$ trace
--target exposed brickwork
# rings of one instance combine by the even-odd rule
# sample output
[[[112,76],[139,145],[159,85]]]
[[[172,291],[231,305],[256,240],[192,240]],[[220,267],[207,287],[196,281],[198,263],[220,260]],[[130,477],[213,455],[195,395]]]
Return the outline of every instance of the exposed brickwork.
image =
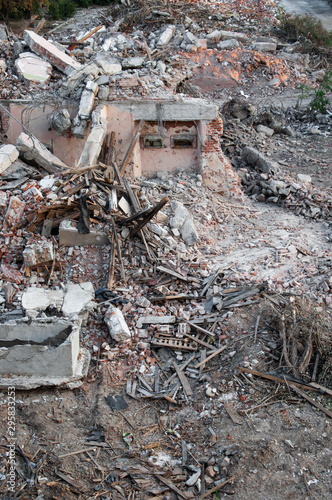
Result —
[[[233,168],[229,160],[224,154],[220,146],[220,138],[223,133],[223,123],[221,118],[217,117],[215,120],[209,123],[208,128],[207,137],[202,146],[201,152],[202,156],[202,173],[204,183],[220,193],[227,198],[234,198],[240,201],[244,201],[244,196],[241,187],[241,182],[237,174]]]

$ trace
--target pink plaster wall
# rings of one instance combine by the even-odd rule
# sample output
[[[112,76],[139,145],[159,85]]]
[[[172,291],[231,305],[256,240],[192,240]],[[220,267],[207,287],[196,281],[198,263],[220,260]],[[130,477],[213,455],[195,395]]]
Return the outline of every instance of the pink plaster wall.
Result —
[[[6,107],[16,119],[9,116],[8,129],[4,131],[5,139],[6,143],[12,144],[16,144],[16,140],[23,130],[20,124],[21,123],[44,144],[51,147],[54,155],[69,166],[74,166],[79,157],[84,147],[85,139],[80,139],[76,138],[67,132],[60,137],[55,130],[49,130],[49,125],[47,119],[49,114],[53,111],[54,107],[50,106],[34,106],[21,103],[14,103],[10,102]],[[71,119],[78,113],[76,108],[67,108],[71,115]],[[1,115],[4,116],[5,112],[1,109]]]

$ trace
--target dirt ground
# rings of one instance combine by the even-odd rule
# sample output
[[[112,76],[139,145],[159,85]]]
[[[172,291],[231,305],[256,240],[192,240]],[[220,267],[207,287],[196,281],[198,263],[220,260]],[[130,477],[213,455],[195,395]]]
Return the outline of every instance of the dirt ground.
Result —
[[[204,204],[206,191],[201,193],[192,209],[202,241],[200,250],[205,252],[212,263],[224,262],[236,275],[250,275],[257,283],[268,282],[273,300],[262,297],[252,305],[232,309],[225,321],[228,348],[206,365],[199,380],[189,380],[194,393],[187,403],[175,405],[165,400],[133,399],[125,394],[126,377],[113,372],[99,352],[93,354],[88,376],[81,387],[73,390],[52,388],[16,392],[16,448],[22,451],[16,454],[19,486],[13,495],[5,491],[5,481],[0,488],[2,498],[50,500],[70,499],[151,499],[204,498],[204,492],[184,483],[200,468],[205,491],[221,483],[208,497],[215,500],[228,496],[240,500],[326,499],[332,497],[331,418],[303,399],[286,384],[255,377],[240,371],[239,367],[248,367],[265,373],[277,370],[280,364],[280,332],[277,323],[279,298],[294,294],[309,296],[314,311],[320,314],[326,330],[331,331],[331,306],[323,302],[319,283],[331,279],[331,222],[309,220],[286,211],[283,207],[259,203],[250,199],[243,206],[227,204],[217,194],[209,204],[215,224],[206,231]],[[287,115],[288,105],[297,101],[301,89],[284,86],[272,93],[276,108],[281,101],[283,118],[298,131],[296,137],[276,135],[263,138],[248,126],[246,140],[270,154],[273,159],[280,162],[282,175],[306,174],[311,176],[314,186],[331,196],[331,168],[332,160],[331,123],[322,126],[323,134],[312,134],[299,127],[304,123]],[[261,110],[266,109],[271,89],[249,82],[213,96],[208,92],[203,96],[222,106],[228,98],[249,95],[247,99]],[[290,242],[303,250],[301,258],[284,257],[277,272],[270,268],[268,249],[284,247]],[[4,390],[0,397],[0,456],[2,465],[8,447],[7,428],[7,396]],[[106,329],[102,326],[92,342],[88,333],[99,329],[100,315],[93,313],[84,333],[86,345],[112,343]],[[129,408],[114,412],[104,399],[110,394],[124,396]],[[308,395],[331,411],[331,397],[310,391]],[[238,423],[231,420],[224,403],[229,401],[237,411]],[[130,373],[130,360],[124,351],[118,355],[122,365]],[[234,164],[240,162],[235,145],[233,149],[226,152]],[[124,433],[131,433],[134,441],[128,445],[123,438]],[[162,482],[160,477],[167,478],[180,492]],[[216,390],[212,398],[206,394],[207,386]],[[155,351],[158,361],[163,368],[161,353]],[[5,465],[1,466],[0,475],[4,480]],[[232,125],[225,127],[225,131],[237,128]],[[314,266],[312,277],[307,273]],[[186,180],[185,173],[177,179]],[[322,381],[330,379],[328,373]]]

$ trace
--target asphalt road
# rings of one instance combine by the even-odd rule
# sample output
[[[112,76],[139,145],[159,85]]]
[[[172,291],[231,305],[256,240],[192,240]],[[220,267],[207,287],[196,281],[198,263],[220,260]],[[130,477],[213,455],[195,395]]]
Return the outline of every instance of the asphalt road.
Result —
[[[332,31],[332,7],[328,0],[278,0],[279,5],[284,8],[288,12],[303,15],[307,13],[313,15],[322,21],[323,25],[327,30]]]

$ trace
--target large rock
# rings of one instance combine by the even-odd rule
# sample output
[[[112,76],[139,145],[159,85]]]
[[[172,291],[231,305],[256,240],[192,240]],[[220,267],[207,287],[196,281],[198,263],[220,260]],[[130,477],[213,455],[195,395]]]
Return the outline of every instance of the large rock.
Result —
[[[187,245],[191,246],[197,242],[198,238],[198,234],[196,229],[191,215],[181,202],[174,201],[171,205],[174,213],[172,218],[170,220],[170,224],[171,228],[175,228],[179,230],[183,239]]]
[[[22,308],[26,311],[30,313],[33,311],[39,312],[44,311],[49,307],[55,307],[59,312],[63,303],[64,292],[61,290],[53,290],[44,288],[30,287],[22,294]]]
[[[279,166],[277,162],[272,161],[268,159],[257,150],[248,146],[242,149],[242,159],[251,166],[257,167],[260,170],[265,173],[276,172],[279,170]]]
[[[111,337],[117,342],[121,342],[130,339],[131,337],[130,331],[121,311],[117,308],[112,305],[111,304],[105,314],[104,320],[108,327],[110,332]]]

